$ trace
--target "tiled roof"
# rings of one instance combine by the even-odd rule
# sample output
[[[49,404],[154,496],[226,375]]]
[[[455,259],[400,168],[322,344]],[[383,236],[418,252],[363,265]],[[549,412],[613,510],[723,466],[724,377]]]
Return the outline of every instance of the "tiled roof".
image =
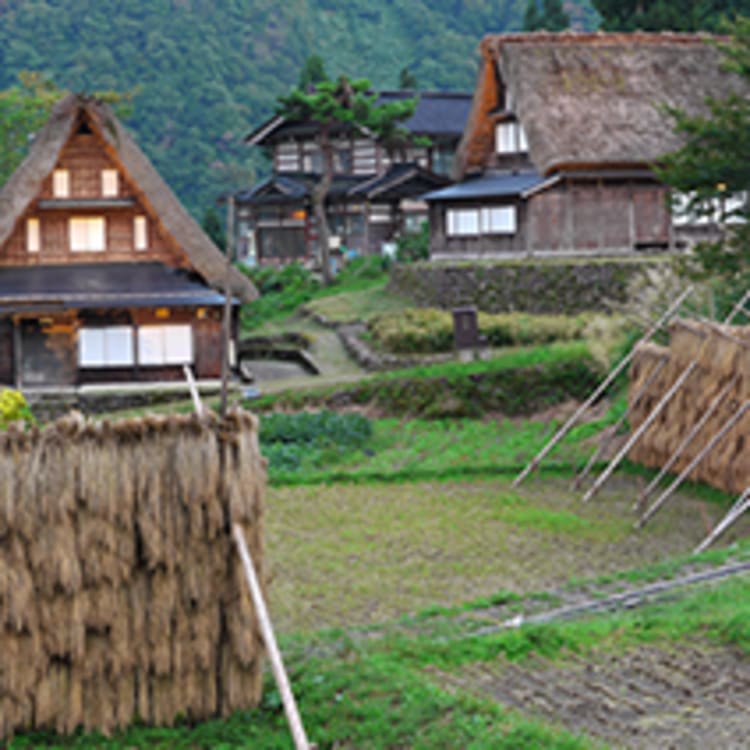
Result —
[[[425,201],[446,201],[483,198],[499,198],[516,196],[541,185],[545,182],[545,178],[535,171],[515,172],[489,172],[479,177],[469,179],[440,190],[434,191],[422,196]]]

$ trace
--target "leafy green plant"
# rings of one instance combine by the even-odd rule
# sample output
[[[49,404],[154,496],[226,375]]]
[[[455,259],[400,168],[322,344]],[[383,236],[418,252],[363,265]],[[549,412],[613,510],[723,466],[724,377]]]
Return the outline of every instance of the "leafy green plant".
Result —
[[[397,238],[396,243],[397,248],[396,257],[399,262],[408,263],[429,259],[429,223],[425,221],[421,223],[419,232],[408,232],[403,234]]]
[[[11,423],[21,421],[27,424],[33,423],[34,419],[33,415],[24,396],[20,391],[5,388],[0,391],[0,429],[6,429]]]

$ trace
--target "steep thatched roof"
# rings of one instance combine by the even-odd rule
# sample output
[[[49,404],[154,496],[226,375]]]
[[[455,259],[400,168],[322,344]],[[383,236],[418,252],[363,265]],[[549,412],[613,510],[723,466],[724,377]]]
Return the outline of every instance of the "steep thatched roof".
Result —
[[[220,290],[224,288],[226,273],[225,257],[186,210],[107,105],[84,96],[69,94],[56,104],[47,123],[36,136],[29,155],[14,173],[0,192],[0,247],[9,238],[17,222],[40,192],[43,182],[54,168],[63,148],[82,117],[86,117],[90,125],[104,141],[109,154],[121,167],[137,190],[144,204],[169,238],[181,248],[193,268],[212,286]],[[231,285],[233,294],[246,302],[256,298],[258,294],[251,282],[239,272],[232,268]]]
[[[494,118],[489,114],[505,109],[498,90],[506,86],[509,106],[522,123],[528,139],[531,161],[543,174],[568,166],[590,166],[648,164],[681,145],[664,105],[695,113],[704,111],[707,96],[722,97],[741,87],[740,80],[720,70],[721,54],[706,35],[666,33],[543,33],[487,35],[480,45],[483,60],[471,114],[459,150],[459,176],[478,166],[493,144]]]

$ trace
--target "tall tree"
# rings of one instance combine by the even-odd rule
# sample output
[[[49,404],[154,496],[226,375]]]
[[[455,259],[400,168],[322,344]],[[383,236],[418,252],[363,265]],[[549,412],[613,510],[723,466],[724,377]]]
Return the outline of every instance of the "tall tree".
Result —
[[[542,0],[540,10],[538,0],[528,0],[524,16],[524,25],[523,27],[525,31],[536,31],[540,30],[553,31],[561,31],[570,27],[570,19],[563,7],[561,0]]]
[[[378,140],[385,138],[393,139],[397,136],[398,124],[413,114],[415,103],[413,99],[377,104],[377,95],[372,93],[369,81],[365,79],[351,80],[342,74],[336,81],[325,81],[320,83],[310,92],[295,87],[288,95],[279,98],[277,113],[291,120],[314,123],[318,126],[316,139],[322,158],[322,175],[312,191],[312,202],[318,230],[323,278],[326,285],[332,281],[329,250],[330,232],[326,212],[326,203],[332,182],[334,170],[334,151],[332,141],[334,135],[342,130],[352,130]]]
[[[0,187],[4,184],[26,155],[33,134],[45,123],[53,106],[63,93],[49,79],[38,73],[25,71],[19,74],[19,84],[0,92]]]
[[[418,82],[416,76],[410,71],[408,67],[403,67],[399,73],[398,87],[400,90],[415,91],[418,89]]]
[[[592,0],[594,6],[601,16],[603,29],[613,31],[632,31],[638,29],[647,31],[670,30],[679,31],[718,30],[725,19],[733,19],[740,15],[750,15],[750,0]]]
[[[720,100],[709,99],[707,116],[690,117],[680,111],[672,110],[677,131],[685,136],[686,142],[682,148],[664,158],[660,177],[677,190],[690,197],[686,210],[693,214],[709,215],[723,226],[722,236],[718,241],[699,244],[694,254],[703,270],[711,277],[721,276],[725,281],[747,285],[750,275],[750,101],[747,94],[750,89],[750,17],[736,21],[731,41],[719,45],[725,57],[724,68],[739,76],[745,89]]]

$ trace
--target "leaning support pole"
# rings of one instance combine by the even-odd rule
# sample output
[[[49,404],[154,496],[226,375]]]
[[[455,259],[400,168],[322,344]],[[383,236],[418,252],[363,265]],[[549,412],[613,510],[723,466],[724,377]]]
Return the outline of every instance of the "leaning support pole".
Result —
[[[583,502],[587,502],[598,492],[631,449],[651,425],[666,406],[673,396],[683,385],[698,366],[697,360],[690,363],[664,395],[645,420],[631,436],[610,463],[596,480],[583,497]]]
[[[712,401],[700,419],[695,423],[679,446],[649,484],[640,494],[635,506],[636,511],[640,511],[651,494],[665,476],[723,402],[740,378],[738,374],[726,384]]]
[[[694,554],[698,554],[706,549],[724,533],[729,528],[746,512],[750,509],[750,487],[748,487],[732,507],[725,517],[720,521],[702,543],[694,550]]]
[[[614,367],[606,378],[574,413],[516,478],[511,486],[517,487],[525,478],[535,470],[549,453],[568,433],[573,427],[581,416],[606,390],[633,358],[639,345],[648,341],[664,324],[675,312],[694,289],[691,285],[678,296],[665,312],[647,331],[626,356]]]
[[[238,549],[261,629],[262,634],[268,651],[272,669],[281,697],[294,742],[295,750],[311,750],[289,682],[277,644],[269,615],[242,529],[238,524],[233,524],[233,536]]]
[[[664,355],[649,374],[644,382],[635,395],[632,402],[614,425],[609,436],[599,444],[582,470],[576,476],[572,488],[578,490],[583,481],[589,474],[598,459],[607,449],[630,414],[631,408],[639,403],[641,399],[658,375],[664,368],[668,362],[668,356]]]
[[[645,524],[664,504],[687,477],[724,437],[745,414],[750,407],[750,401],[745,401],[739,410],[735,412],[690,463],[641,517],[636,524],[636,528],[642,528]]]
[[[204,413],[204,407],[190,366],[186,364],[183,367],[183,371],[187,381],[196,414],[201,415]]]

